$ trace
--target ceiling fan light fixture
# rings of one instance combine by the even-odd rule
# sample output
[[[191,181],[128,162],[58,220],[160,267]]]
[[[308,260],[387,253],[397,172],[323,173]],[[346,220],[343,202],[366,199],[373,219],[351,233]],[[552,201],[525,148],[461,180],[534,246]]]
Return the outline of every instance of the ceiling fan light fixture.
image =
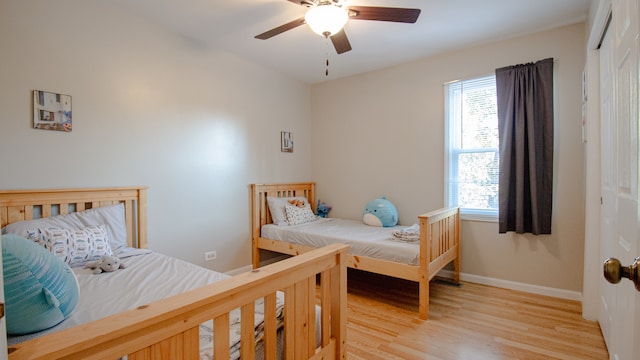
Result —
[[[348,15],[346,11],[339,7],[333,5],[329,4],[321,4],[308,10],[305,16],[305,21],[314,32],[324,37],[335,35],[337,33],[342,29],[348,20]]]

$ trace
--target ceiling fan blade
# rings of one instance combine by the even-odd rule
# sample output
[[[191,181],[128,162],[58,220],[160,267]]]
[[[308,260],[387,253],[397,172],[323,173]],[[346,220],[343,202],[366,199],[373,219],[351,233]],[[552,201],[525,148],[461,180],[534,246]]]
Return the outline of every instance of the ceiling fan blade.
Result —
[[[421,11],[420,9],[398,8],[382,7],[360,6],[351,6],[348,8],[350,15],[350,19],[359,20],[370,20],[409,23],[416,23]]]
[[[288,1],[296,4],[299,5],[303,6],[309,3],[309,1],[305,0],[288,0]]]
[[[341,31],[332,36],[331,35],[331,40],[336,50],[337,54],[341,54],[348,51],[352,50],[352,48],[344,30],[343,28]]]
[[[304,17],[303,17],[280,26],[255,36],[256,40],[257,39],[265,40],[289,30],[293,29],[306,23]]]

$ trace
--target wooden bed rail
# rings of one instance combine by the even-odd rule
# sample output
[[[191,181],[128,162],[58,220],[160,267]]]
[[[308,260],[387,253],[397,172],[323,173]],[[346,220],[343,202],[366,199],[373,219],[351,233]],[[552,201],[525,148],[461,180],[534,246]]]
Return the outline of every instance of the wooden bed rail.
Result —
[[[276,353],[276,289],[283,289],[285,296],[284,320],[285,348],[286,359],[345,359],[346,319],[346,257],[348,245],[334,244],[175,296],[102,319],[9,347],[9,359],[113,359],[129,353],[129,360],[150,359],[199,359],[198,334],[199,324],[210,319],[214,319],[214,350],[216,359],[229,359],[229,311],[241,307],[241,359],[254,359],[254,300],[265,297],[265,333],[264,337],[265,359],[275,359]],[[317,349],[315,343],[315,331],[316,277],[320,273],[321,341]]]

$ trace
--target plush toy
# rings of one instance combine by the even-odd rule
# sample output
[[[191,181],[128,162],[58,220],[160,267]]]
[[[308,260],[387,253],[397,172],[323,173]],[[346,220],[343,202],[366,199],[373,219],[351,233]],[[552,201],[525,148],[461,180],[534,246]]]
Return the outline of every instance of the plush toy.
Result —
[[[86,264],[85,268],[89,268],[94,269],[93,274],[99,274],[103,272],[111,272],[115,271],[119,269],[123,269],[126,267],[124,263],[118,257],[114,256],[104,256],[99,260],[93,261]]]
[[[288,201],[291,205],[296,206],[300,208],[304,207],[305,205],[305,204],[304,200],[292,199],[288,200]]]
[[[375,226],[388,227],[395,226],[398,221],[398,215],[397,210],[394,205],[383,196],[381,198],[370,201],[365,207],[363,214],[363,222],[368,225]]]
[[[75,275],[66,263],[37,243],[14,234],[2,234],[2,267],[4,275],[4,286],[7,333],[13,335],[29,334],[53,327],[69,316],[77,305],[79,298],[79,287]]]
[[[323,202],[322,203],[319,199],[318,202],[316,210],[316,215],[321,216],[319,217],[325,218],[328,216],[328,212],[332,209],[332,207]]]

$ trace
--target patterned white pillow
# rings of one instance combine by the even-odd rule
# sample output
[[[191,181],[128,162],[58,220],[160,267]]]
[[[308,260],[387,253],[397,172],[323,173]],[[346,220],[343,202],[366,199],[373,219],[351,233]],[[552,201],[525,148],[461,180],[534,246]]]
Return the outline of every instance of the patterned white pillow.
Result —
[[[295,225],[307,223],[316,220],[316,215],[312,212],[310,207],[307,203],[304,207],[300,207],[294,206],[289,204],[285,205],[285,210],[287,221],[290,225]]]
[[[267,196],[267,202],[271,216],[273,224],[282,226],[283,225],[288,225],[287,216],[285,210],[285,206],[288,205],[290,200],[298,200],[304,202],[308,207],[308,202],[306,198],[302,196],[292,197],[280,197],[282,198]]]
[[[65,228],[72,229],[105,225],[107,232],[110,246],[114,254],[118,255],[127,247],[127,233],[124,204],[121,203],[116,205],[98,207],[83,211],[43,218],[21,221],[6,225],[2,230],[2,234],[12,233],[29,239],[28,231],[34,229],[52,227]]]
[[[84,266],[87,262],[97,260],[104,256],[112,256],[113,252],[109,244],[106,227],[103,225],[96,226],[77,229],[69,229],[54,227],[39,228],[27,230],[28,238],[35,241],[72,267]]]

